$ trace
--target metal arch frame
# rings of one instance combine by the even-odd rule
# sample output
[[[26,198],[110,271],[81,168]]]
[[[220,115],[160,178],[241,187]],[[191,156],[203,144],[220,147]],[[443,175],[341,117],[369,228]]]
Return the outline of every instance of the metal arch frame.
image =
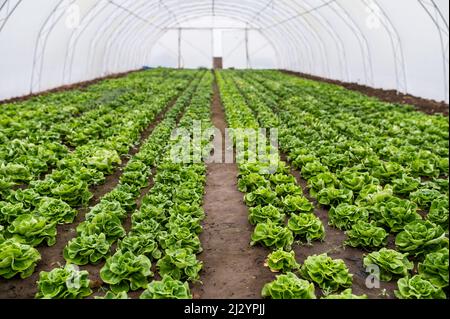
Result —
[[[237,12],[241,14],[242,14],[242,11]],[[230,11],[229,7],[227,10]],[[192,7],[192,6],[193,5],[189,6]],[[269,19],[271,18],[269,17],[268,17]],[[289,28],[288,31],[290,31]],[[236,17],[231,17],[234,18]],[[292,67],[292,62],[291,65]],[[291,61],[292,61],[292,60],[291,59]],[[294,61],[295,61],[295,60],[294,59]]]
[[[231,17],[229,18],[234,18],[235,20],[235,17]]]
[[[408,90],[406,74],[406,65],[403,50],[403,46],[398,32],[391,20],[384,9],[380,5],[377,0],[371,0],[380,10],[380,14],[382,15],[379,19],[381,24],[387,33],[390,39],[393,53],[396,82],[397,90],[402,93],[407,93]],[[369,0],[362,0],[374,15],[378,15],[369,4]]]
[[[442,58],[443,68],[444,90],[444,99],[448,104],[449,98],[449,87],[448,78],[449,58],[448,54],[449,40],[449,25],[445,19],[443,14],[440,9],[433,0],[418,0],[419,3],[425,11],[432,21],[436,28],[438,32],[440,40]],[[446,39],[447,41],[443,40]]]
[[[240,20],[235,18],[237,17],[236,16],[229,16],[229,18],[236,20]],[[165,23],[160,23],[160,25],[162,25],[167,22],[163,22]],[[192,11],[192,3],[190,6],[190,7]],[[189,16],[189,19],[192,19],[192,16]],[[235,12],[236,14],[238,13],[242,13],[240,12]],[[140,33],[135,33],[135,35],[139,34]],[[203,16],[204,16],[204,14],[200,15]],[[241,21],[245,22],[244,20]],[[118,53],[120,51],[119,49]],[[185,9],[184,12],[186,11]],[[205,12],[208,13],[210,12]],[[223,13],[222,15],[224,15]]]
[[[344,13],[348,20],[342,17],[342,19],[353,32],[356,38],[358,39],[361,51],[361,55],[363,60],[363,66],[365,78],[364,82],[370,86],[373,86],[374,82],[373,75],[373,66],[370,48],[369,43],[366,36],[359,26],[352,17],[349,13],[346,8],[342,6],[336,1],[328,7],[331,9],[338,15],[340,16],[339,11],[340,10]],[[339,9],[333,8],[338,5]]]
[[[71,81],[74,59],[77,44],[81,36],[88,27],[95,19],[98,15],[109,3],[105,0],[101,0],[96,2],[89,10],[87,14],[83,16],[80,22],[80,27],[74,29],[70,36],[69,43],[67,47],[66,54],[64,62],[63,71],[63,83],[68,85]]]
[[[0,7],[0,33],[1,33],[4,27],[12,15],[23,0],[16,0],[16,4],[11,5],[12,1],[10,0],[5,0],[1,6]]]
[[[67,8],[68,7],[73,4],[75,0],[60,0],[52,10],[41,27],[36,41],[33,59],[33,65],[32,69],[31,78],[30,93],[36,92],[40,90],[45,50],[49,35],[62,17]]]
[[[54,28],[46,29],[45,26],[48,23],[44,23],[44,25],[41,29],[42,33],[38,38],[36,48],[37,49],[42,48],[39,50],[35,50],[35,53],[39,53],[44,53],[47,40],[49,34],[52,30]],[[384,27],[390,36],[391,38],[391,43],[394,49],[397,44],[401,45],[397,48],[402,48],[401,41],[400,42],[393,39],[393,35],[399,40],[398,32],[397,34],[395,27],[390,20],[388,15],[382,9],[384,15],[389,22],[390,26],[384,24]],[[404,63],[404,59],[401,53],[400,56],[395,57],[395,60],[401,60],[402,62],[398,66],[401,66],[401,70],[396,71],[396,76],[398,77],[397,82],[399,82],[398,86],[399,88],[403,85],[399,84],[402,80],[406,85],[406,72]],[[404,84],[404,90],[407,91],[407,86]],[[378,8],[383,9],[382,8],[377,2]],[[41,40],[43,43],[42,47],[39,43]],[[3,26],[7,23],[3,20]],[[41,59],[38,54],[34,54]],[[33,59],[34,62],[39,59]],[[49,15],[52,16],[54,11]],[[46,34],[47,36],[41,36]],[[42,76],[39,74],[39,78]],[[397,62],[395,64],[397,67]],[[39,69],[42,70],[42,67]]]
[[[246,20],[240,19],[241,18],[236,18],[236,16],[229,16],[225,14],[221,14],[221,16],[222,16],[232,19],[244,22],[244,24]],[[192,19],[196,17],[195,15],[185,15],[184,19],[188,20]],[[204,16],[204,14],[200,11],[201,14],[197,14],[197,16]],[[269,38],[269,36],[264,36],[267,38]],[[198,12],[199,12],[199,10],[195,11]],[[274,43],[273,45],[275,46]],[[136,34],[138,34],[137,32]],[[159,34],[158,35],[159,37]]]

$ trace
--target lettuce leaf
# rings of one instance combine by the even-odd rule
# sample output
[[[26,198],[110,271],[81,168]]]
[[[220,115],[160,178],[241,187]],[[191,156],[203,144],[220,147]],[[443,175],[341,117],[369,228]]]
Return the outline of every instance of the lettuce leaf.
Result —
[[[400,299],[446,299],[446,295],[442,289],[434,286],[431,282],[427,280],[421,275],[415,275],[412,277],[406,277],[399,279],[397,283],[399,289],[394,291],[396,297]]]
[[[268,267],[273,272],[280,272],[280,271],[284,273],[294,271],[299,269],[300,265],[296,262],[295,255],[295,251],[287,252],[281,249],[279,249],[269,254],[264,265]]]
[[[173,279],[169,276],[165,276],[159,281],[153,281],[149,284],[147,289],[140,295],[140,299],[192,299],[188,283]]]
[[[265,284],[263,288],[261,293],[263,298],[280,299],[316,299],[315,292],[314,284],[307,281],[299,278],[291,272],[286,273],[288,274],[277,275],[275,280],[269,283]]]
[[[379,276],[375,273],[373,274],[383,281],[389,281],[396,277],[400,277],[407,276],[414,266],[413,262],[409,261],[407,257],[409,254],[403,254],[393,249],[381,248],[380,250],[371,253],[364,257],[363,261],[364,267],[368,267],[372,265],[375,265],[379,267]]]
[[[36,249],[29,245],[21,243],[15,239],[8,239],[4,241],[0,240],[0,276],[9,279],[19,274],[22,279],[26,278],[32,275],[38,261],[41,260],[41,255]]]

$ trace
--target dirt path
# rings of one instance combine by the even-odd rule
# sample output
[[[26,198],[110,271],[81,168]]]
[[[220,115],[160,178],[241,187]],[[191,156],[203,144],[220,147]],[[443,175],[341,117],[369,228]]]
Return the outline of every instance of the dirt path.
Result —
[[[0,299],[33,299],[37,291],[37,287],[36,283],[39,278],[40,271],[49,271],[54,268],[65,264],[65,260],[63,256],[63,250],[67,243],[76,236],[76,228],[81,222],[85,220],[85,215],[89,210],[89,208],[80,208],[73,224],[57,225],[57,231],[56,244],[50,247],[46,246],[41,246],[37,248],[41,255],[41,260],[38,264],[34,272],[30,277],[23,279],[17,276],[8,280],[0,278]],[[101,198],[106,194],[115,188],[118,184],[124,168],[132,156],[138,153],[145,140],[149,137],[153,130],[160,122],[164,117],[167,111],[174,105],[178,98],[182,93],[173,99],[143,131],[137,144],[131,147],[128,154],[121,157],[122,163],[115,170],[112,174],[107,176],[104,183],[90,188],[93,196],[87,207],[92,207],[99,203]],[[101,284],[98,273],[104,262],[96,265],[90,265],[79,267],[89,271],[93,288],[98,288]]]
[[[204,207],[206,218],[203,224],[204,229],[200,236],[204,252],[199,255],[199,259],[204,263],[201,279],[204,285],[196,284],[192,289],[193,297],[205,299],[224,298],[260,298],[261,289],[266,282],[273,280],[273,274],[262,265],[269,251],[261,247],[251,247],[249,243],[253,228],[247,220],[248,210],[243,201],[243,194],[237,190],[237,177],[238,169],[236,164],[228,164],[212,163],[207,166],[206,194],[204,200]],[[223,137],[226,126],[225,117],[216,83],[214,83],[214,96],[212,106],[212,119],[214,126],[220,130]]]

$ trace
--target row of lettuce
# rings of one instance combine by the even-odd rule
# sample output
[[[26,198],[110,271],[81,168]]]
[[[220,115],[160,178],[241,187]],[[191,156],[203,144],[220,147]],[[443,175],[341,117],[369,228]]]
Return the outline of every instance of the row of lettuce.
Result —
[[[360,263],[365,267],[376,266],[379,270],[378,279],[386,281],[399,278],[396,296],[400,298],[444,298],[448,284],[448,118],[426,115],[404,108],[380,102],[333,86],[298,79],[270,71],[248,72],[226,71],[221,76],[233,80],[262,127],[279,127],[281,146],[308,184],[309,192],[319,205],[329,208],[328,221],[330,225],[345,231],[348,238],[344,244],[370,251]],[[315,298],[314,287],[303,279],[311,281],[320,287],[325,295],[331,298],[358,298],[351,293],[352,276],[342,260],[334,260],[325,254],[309,256],[301,267],[296,263],[293,252],[277,251],[269,256],[267,263],[273,270],[286,272],[264,287],[263,296],[278,298]],[[269,232],[278,239],[263,242],[266,246],[275,247],[274,243],[289,238],[299,230],[310,237],[298,238],[306,242],[316,239],[323,240],[323,225],[311,212],[306,200],[291,211],[285,197],[277,191],[283,189],[274,182],[276,174],[263,179],[252,176],[255,189],[249,189],[251,198],[263,197],[264,204],[276,207],[257,221],[269,225],[275,220],[279,228]],[[389,233],[395,235],[396,250],[386,248]],[[251,114],[239,107],[240,116],[252,118]],[[295,187],[291,179],[289,189],[300,194],[301,189]],[[225,106],[228,93],[224,88],[221,95]],[[292,215],[286,225],[280,214]],[[260,230],[267,227],[257,225],[252,241]],[[302,280],[291,274],[294,270],[299,271]],[[248,183],[246,179],[240,178],[240,185]],[[270,184],[276,186],[270,196]],[[254,119],[245,123],[256,126]],[[342,294],[332,294],[343,289]],[[244,197],[248,205],[248,195]],[[250,208],[251,216],[255,208]],[[245,186],[240,190],[247,192]]]
[[[36,264],[40,259],[40,253],[33,248],[44,243],[50,246],[56,242],[57,224],[72,223],[78,212],[76,208],[86,205],[92,196],[90,186],[103,182],[105,175],[110,174],[121,162],[121,157],[129,152],[130,148],[139,142],[141,133],[149,125],[171,100],[175,98],[196,74],[195,72],[180,72],[180,76],[175,78],[172,85],[169,81],[154,86],[152,81],[159,81],[165,72],[157,70],[158,76],[148,76],[146,72],[134,75],[132,80],[126,78],[120,80],[135,82],[136,101],[132,100],[128,103],[122,101],[125,106],[121,107],[123,114],[116,114],[122,121],[110,126],[115,132],[107,137],[93,138],[82,146],[78,147],[57,162],[56,167],[42,179],[34,179],[28,187],[9,190],[3,193],[4,198],[0,203],[0,275],[8,279],[18,274],[24,279],[32,274]],[[87,215],[92,218],[97,212],[120,209],[116,202],[125,202],[129,193],[137,193],[136,179],[140,172],[146,171],[142,164],[144,160],[130,162],[121,178],[121,183],[117,190],[109,194],[111,201],[105,200],[91,210],[95,212]],[[159,154],[159,148],[152,149],[151,144],[147,153]],[[159,89],[144,90],[146,82]],[[96,226],[91,226],[92,229],[85,229],[85,233],[93,230]],[[106,122],[103,129],[108,130]],[[135,103],[142,100],[142,104]],[[142,89],[146,94],[141,94]],[[164,136],[159,138],[164,140]]]
[[[140,299],[181,298],[191,298],[189,282],[199,282],[199,273],[203,265],[195,256],[202,251],[198,235],[202,229],[201,224],[204,214],[202,207],[206,170],[202,157],[209,155],[210,143],[209,137],[205,136],[196,143],[191,139],[194,130],[193,123],[199,122],[204,130],[210,128],[210,110],[212,75],[205,71],[185,92],[168,112],[165,118],[155,129],[140,151],[130,161],[125,169],[118,187],[104,196],[98,205],[92,208],[86,216],[86,220],[77,227],[77,236],[66,245],[64,255],[67,263],[64,267],[56,268],[49,272],[41,272],[38,284],[37,298],[80,298],[90,296],[93,292],[90,286],[89,273],[85,270],[79,270],[74,265],[96,264],[106,260],[100,271],[100,278],[110,288],[102,298],[128,298],[127,292],[141,290]],[[142,189],[148,186],[151,168],[156,168],[156,174],[152,177],[153,184],[148,193],[143,196],[141,205],[136,208],[136,201]],[[121,223],[131,212],[131,226],[128,233]],[[200,158],[196,161],[192,161],[196,149],[200,148]],[[176,127],[183,132],[177,135],[171,134]],[[160,280],[150,280],[156,276],[154,269]],[[188,136],[181,134],[187,132]],[[152,267],[153,262],[157,268]]]

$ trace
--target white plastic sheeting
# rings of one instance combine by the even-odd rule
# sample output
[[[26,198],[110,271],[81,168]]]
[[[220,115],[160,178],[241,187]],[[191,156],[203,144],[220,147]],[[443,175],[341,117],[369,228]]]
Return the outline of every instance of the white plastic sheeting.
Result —
[[[220,38],[225,67],[280,68],[387,89],[394,89],[427,98],[448,101],[449,73],[449,3],[444,0],[191,0],[0,0],[0,100],[111,74],[139,68],[145,65],[156,66],[210,67],[214,49],[214,29],[222,29]],[[227,21],[225,26],[205,23],[207,19]]]

